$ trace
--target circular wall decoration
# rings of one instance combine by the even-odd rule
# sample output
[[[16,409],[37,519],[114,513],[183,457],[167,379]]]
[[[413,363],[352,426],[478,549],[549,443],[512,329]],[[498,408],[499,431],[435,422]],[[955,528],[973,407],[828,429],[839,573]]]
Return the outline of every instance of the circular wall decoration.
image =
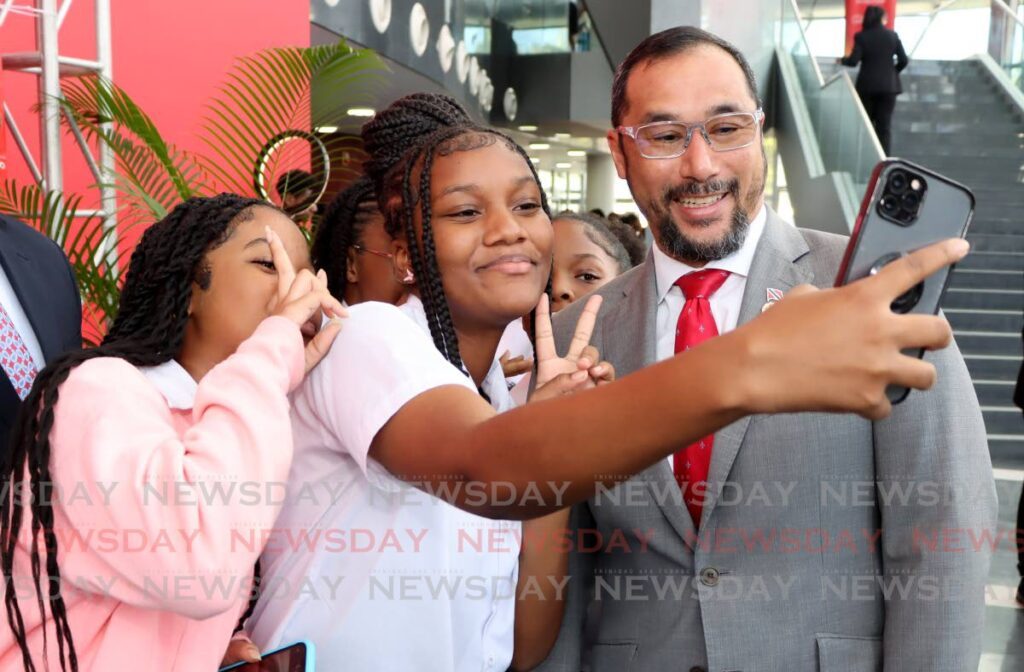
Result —
[[[376,30],[381,34],[385,33],[390,24],[392,13],[392,0],[369,0],[369,6],[372,21]],[[337,4],[339,0],[327,0],[328,4]]]
[[[254,190],[263,199],[279,205],[290,216],[316,205],[326,190],[330,173],[330,155],[324,142],[314,134],[300,130],[294,129],[279,133],[269,140],[259,151],[252,173]],[[322,168],[318,174],[309,176],[308,194],[301,201],[286,207],[279,198],[275,200],[271,191],[280,176],[275,168],[277,155],[288,151],[287,146],[294,142],[309,143],[309,155],[314,157],[314,165],[318,164]]]
[[[469,70],[469,58],[464,41],[460,40],[457,45],[456,49],[455,58],[456,73],[459,81],[462,85],[466,82]]]
[[[440,30],[436,45],[440,65],[443,72],[448,73],[451,68],[455,54],[455,43],[449,26],[445,23]]]
[[[478,61],[476,57],[471,57],[469,63],[468,84],[471,95],[475,96],[478,94],[480,81],[479,76],[480,69]]]
[[[481,105],[486,112],[490,112],[493,106],[494,88],[489,76],[486,76],[486,71],[482,71],[485,73],[480,86],[479,101]]]
[[[518,109],[518,103],[516,91],[511,87],[507,87],[503,96],[503,110],[507,120],[514,121],[517,115]]]
[[[425,52],[429,42],[430,28],[428,19],[423,5],[418,2],[412,7],[410,15],[409,33],[410,43],[416,55],[421,57]]]

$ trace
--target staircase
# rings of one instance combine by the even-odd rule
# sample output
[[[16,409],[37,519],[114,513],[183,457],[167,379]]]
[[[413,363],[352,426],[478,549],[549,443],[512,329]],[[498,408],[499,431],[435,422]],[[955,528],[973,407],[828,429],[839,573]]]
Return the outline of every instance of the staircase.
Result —
[[[1003,467],[1024,467],[1024,420],[1020,409],[1013,406],[1012,395],[1022,357],[1021,327],[1024,314],[1024,121],[981,64],[971,61],[913,61],[901,76],[905,93],[898,98],[893,121],[892,154],[921,164],[968,186],[975,194],[977,206],[968,236],[973,252],[955,270],[942,306],[965,358],[983,410],[993,461]]]

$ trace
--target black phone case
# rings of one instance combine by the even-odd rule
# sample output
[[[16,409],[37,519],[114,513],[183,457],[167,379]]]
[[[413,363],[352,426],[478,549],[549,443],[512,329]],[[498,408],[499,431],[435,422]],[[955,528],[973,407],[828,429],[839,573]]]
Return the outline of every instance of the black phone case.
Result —
[[[889,158],[879,163],[874,170],[863,200],[855,228],[836,279],[836,287],[868,276],[877,269],[879,262],[888,259],[893,260],[904,254],[945,239],[965,236],[973,214],[975,198],[968,188],[933,171],[908,161],[896,158]],[[923,176],[928,187],[922,198],[917,220],[911,225],[902,226],[883,217],[878,210],[883,191],[890,174],[898,168]],[[909,313],[936,315],[954,267],[946,267],[924,280],[921,297]],[[892,386],[886,391],[891,403],[900,403],[907,397],[910,389]],[[920,358],[924,351],[920,349],[916,354]]]

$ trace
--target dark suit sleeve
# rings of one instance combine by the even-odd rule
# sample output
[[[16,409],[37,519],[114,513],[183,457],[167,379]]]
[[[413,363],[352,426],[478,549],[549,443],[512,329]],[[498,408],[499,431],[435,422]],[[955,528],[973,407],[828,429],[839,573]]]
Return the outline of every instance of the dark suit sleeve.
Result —
[[[894,33],[896,44],[896,55],[897,59],[896,66],[896,71],[901,72],[906,68],[909,62],[909,59],[905,51],[901,41],[898,36]]]
[[[857,33],[854,38],[854,45],[850,55],[841,59],[841,64],[848,67],[854,67],[859,64],[863,56],[862,33]]]
[[[68,305],[68,321],[66,327],[63,331],[63,344],[65,351],[81,349],[82,345],[82,305],[81,296],[77,280],[70,262],[59,246],[55,244],[64,267],[68,285],[67,291]]]

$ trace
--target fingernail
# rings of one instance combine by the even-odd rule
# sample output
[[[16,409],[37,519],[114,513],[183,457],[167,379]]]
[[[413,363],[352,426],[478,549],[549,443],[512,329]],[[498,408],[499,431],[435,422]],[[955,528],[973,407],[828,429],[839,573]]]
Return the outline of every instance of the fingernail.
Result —
[[[259,650],[255,645],[250,645],[247,649],[248,654],[256,661],[261,661],[261,656]]]
[[[265,226],[265,238],[268,243],[270,243],[272,239],[272,231],[269,226]]]
[[[599,375],[605,372],[605,365],[599,365],[594,367],[591,371],[596,375]]]
[[[574,382],[580,382],[586,379],[589,373],[585,370],[581,370],[576,372],[571,375],[571,380]]]
[[[957,239],[954,246],[954,251],[959,254],[963,255],[967,253],[970,249],[970,245],[968,241],[964,239]]]

